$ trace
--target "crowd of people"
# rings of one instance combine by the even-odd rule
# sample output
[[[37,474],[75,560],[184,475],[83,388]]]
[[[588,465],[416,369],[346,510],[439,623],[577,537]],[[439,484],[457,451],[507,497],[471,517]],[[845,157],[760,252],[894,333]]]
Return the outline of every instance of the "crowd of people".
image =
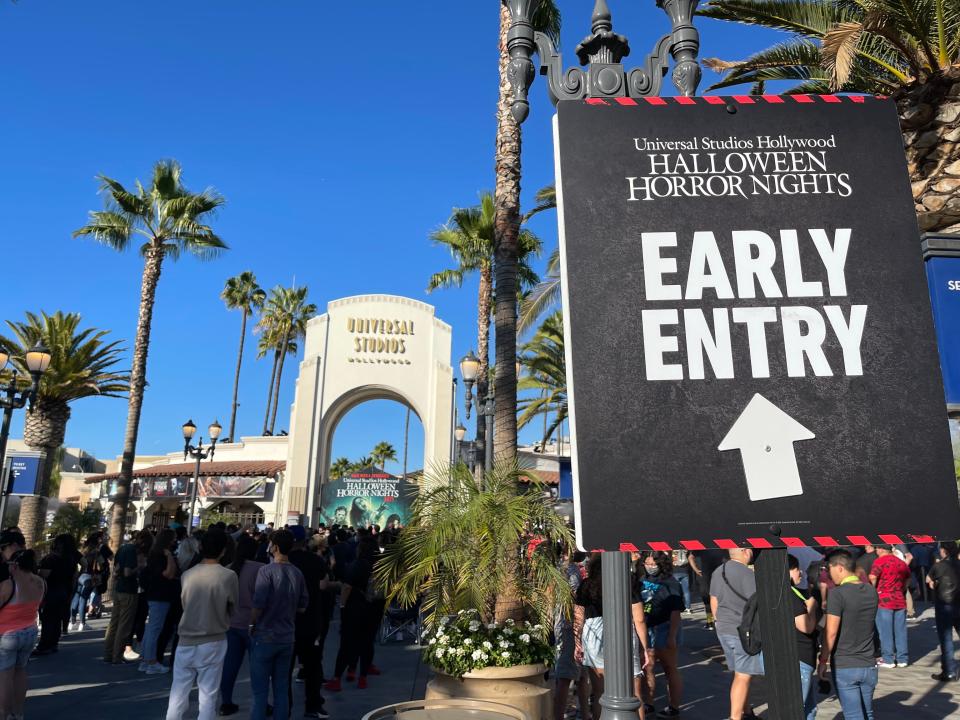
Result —
[[[374,663],[376,636],[384,610],[384,596],[373,579],[373,567],[384,546],[396,541],[396,531],[373,527],[357,530],[337,525],[310,530],[297,525],[275,531],[271,523],[260,530],[219,524],[190,533],[181,525],[132,532],[114,554],[100,533],[91,534],[80,550],[71,534],[58,535],[39,563],[16,527],[0,533],[0,634],[0,719],[22,718],[26,692],[28,659],[56,653],[62,633],[87,631],[87,619],[102,614],[103,597],[113,573],[112,606],[103,646],[103,662],[112,666],[135,662],[145,675],[172,673],[166,720],[184,718],[193,686],[199,689],[200,720],[241,712],[233,692],[246,659],[253,699],[248,715],[255,720],[292,717],[294,679],[304,684],[303,718],[327,718],[322,691],[343,692],[343,678],[362,690],[380,671]],[[334,674],[325,679],[322,658],[331,620],[338,603],[342,623]]]
[[[806,720],[816,719],[817,695],[835,689],[845,720],[873,720],[873,695],[882,671],[893,671],[910,663],[907,617],[914,615],[914,600],[932,600],[941,656],[941,668],[931,679],[945,684],[959,679],[952,633],[960,634],[960,561],[956,542],[867,546],[857,549],[791,548],[787,557],[795,622],[800,682]],[[764,673],[762,644],[750,643],[751,603],[757,589],[753,568],[755,550],[740,547],[729,551],[714,550],[635,553],[632,574],[633,659],[636,695],[642,700],[639,717],[678,718],[684,689],[677,654],[682,641],[682,617],[691,610],[691,591],[698,591],[704,602],[707,629],[715,632],[731,677],[729,719],[744,720],[755,717],[750,699],[751,679]],[[571,683],[576,683],[579,718],[599,720],[603,687],[603,616],[600,554],[567,553],[561,561],[576,605],[572,622],[558,614],[554,631],[557,646],[555,720],[567,719]],[[662,671],[666,682],[666,705],[656,708],[656,667]]]
[[[377,632],[385,612],[384,593],[373,577],[376,560],[401,531],[340,527],[242,528],[220,524],[190,533],[182,525],[132,532],[114,554],[100,533],[92,533],[79,549],[73,535],[57,535],[40,561],[15,527],[0,535],[0,719],[23,718],[28,659],[56,653],[62,634],[87,631],[87,620],[103,612],[103,595],[112,584],[112,603],[103,648],[103,661],[110,665],[134,663],[147,675],[172,673],[166,720],[184,718],[193,686],[199,689],[199,719],[238,714],[235,689],[246,659],[252,695],[249,716],[255,720],[293,717],[293,681],[303,682],[304,718],[328,718],[323,693],[343,692],[345,682],[362,691],[380,671],[374,662]],[[901,546],[867,546],[859,549],[791,548],[788,557],[804,715],[809,720],[816,718],[817,695],[834,687],[846,720],[873,720],[872,700],[881,673],[910,664],[907,622],[915,600],[932,600],[941,651],[941,670],[932,677],[940,683],[958,680],[952,633],[960,633],[960,560],[955,542]],[[764,673],[763,648],[750,641],[750,609],[756,590],[753,549],[633,553],[631,584],[634,682],[642,719],[680,717],[684,682],[678,657],[693,598],[703,598],[706,627],[715,633],[731,677],[729,718],[739,720],[755,717],[750,699],[752,678]],[[554,720],[566,720],[573,685],[580,719],[599,720],[604,681],[602,554],[571,551],[559,555],[575,608],[571,616],[557,612],[553,635],[556,647]],[[332,673],[324,673],[323,652],[337,607],[341,634]],[[657,692],[658,670],[662,673],[665,693]]]

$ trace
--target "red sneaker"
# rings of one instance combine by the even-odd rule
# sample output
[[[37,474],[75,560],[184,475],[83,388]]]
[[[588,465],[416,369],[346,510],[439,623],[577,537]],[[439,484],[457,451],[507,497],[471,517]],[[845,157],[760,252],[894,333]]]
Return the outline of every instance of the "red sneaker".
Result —
[[[357,689],[367,689],[367,680],[366,676],[360,676],[357,683]]]
[[[380,676],[381,672],[378,667],[373,664],[370,664],[367,670],[367,674],[371,676]]]
[[[334,677],[323,685],[324,689],[331,692],[338,692],[342,691],[342,687],[340,678]]]
[[[355,673],[351,671],[347,671],[346,675],[346,679],[348,682],[352,682],[356,679],[355,677]]]

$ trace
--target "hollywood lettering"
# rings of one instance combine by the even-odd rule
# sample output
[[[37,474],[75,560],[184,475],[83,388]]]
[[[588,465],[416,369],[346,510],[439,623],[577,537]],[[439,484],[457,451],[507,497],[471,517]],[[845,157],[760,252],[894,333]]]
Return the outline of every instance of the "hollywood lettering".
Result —
[[[749,374],[754,378],[771,378],[770,352],[782,352],[788,377],[863,375],[861,346],[867,315],[867,305],[848,302],[845,266],[853,231],[849,228],[815,229],[738,230],[719,237],[712,231],[693,232],[692,238],[679,238],[676,232],[644,232],[641,236],[645,302],[641,315],[646,380],[703,380],[710,376],[720,380],[736,378],[731,327],[743,326],[749,350]],[[708,310],[695,307],[664,307],[659,304],[703,299],[711,294],[726,305]],[[842,352],[831,360],[823,349],[829,335]],[[678,253],[688,253],[687,276],[678,274]],[[782,340],[782,348],[770,348],[768,334]],[[820,259],[816,266],[801,262],[801,255]],[[811,244],[816,253],[801,252],[801,244]],[[686,366],[673,358],[674,353],[686,359]],[[758,307],[757,299],[776,301]],[[779,332],[768,332],[772,326],[779,326]],[[738,306],[737,300],[752,301]],[[811,301],[823,297],[822,304]]]

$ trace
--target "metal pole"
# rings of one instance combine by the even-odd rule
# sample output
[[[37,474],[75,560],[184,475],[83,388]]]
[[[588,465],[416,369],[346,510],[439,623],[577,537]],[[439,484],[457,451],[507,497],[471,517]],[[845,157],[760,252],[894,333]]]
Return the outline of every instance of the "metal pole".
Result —
[[[493,431],[494,421],[493,402],[487,402],[485,419],[486,433],[484,448],[485,453],[484,462],[485,471],[489,472],[492,468],[493,464]]]
[[[3,522],[9,494],[9,470],[6,458],[6,451],[9,432],[13,411],[13,406],[3,408],[3,415],[2,426],[0,426],[0,465],[2,465],[3,476],[0,480],[0,529],[6,526]]]
[[[630,553],[616,551],[602,553],[603,650],[604,666],[604,693],[600,700],[604,720],[636,720],[641,703],[640,699],[634,694],[633,639],[635,633],[631,616]]]
[[[763,549],[758,556],[755,565],[756,581],[759,604],[758,608],[762,634],[763,654],[770,720],[804,720],[793,604],[793,596],[788,575],[787,552],[786,548]]]
[[[191,451],[196,460],[192,491],[191,493],[190,514],[188,521],[188,526],[187,531],[188,535],[192,535],[193,531],[193,521],[198,493],[198,489],[200,468],[202,458],[202,454],[200,450],[202,447],[202,438],[199,446],[196,451]]]

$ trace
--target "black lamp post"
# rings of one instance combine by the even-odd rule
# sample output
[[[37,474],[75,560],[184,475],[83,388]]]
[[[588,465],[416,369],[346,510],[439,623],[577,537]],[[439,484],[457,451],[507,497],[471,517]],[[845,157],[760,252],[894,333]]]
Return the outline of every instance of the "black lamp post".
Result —
[[[552,102],[593,98],[637,98],[658,95],[669,65],[668,53],[674,60],[673,83],[683,95],[694,96],[702,73],[696,60],[699,47],[699,35],[691,20],[699,0],[657,0],[657,4],[670,18],[672,31],[661,38],[641,66],[627,70],[620,61],[631,52],[627,38],[613,32],[612,16],[605,0],[595,0],[590,33],[576,48],[577,57],[586,70],[574,68],[565,71],[561,56],[548,36],[534,31],[531,19],[541,0],[503,0],[512,16],[506,45],[510,56],[508,75],[513,92],[510,111],[519,124],[529,115],[528,91],[535,77],[532,55],[535,51],[540,57],[540,73],[547,76],[548,90]],[[640,701],[633,693],[632,642],[633,632],[630,609],[629,554],[615,551],[603,553],[602,570],[605,641],[604,645],[605,689],[601,701],[604,720],[627,720],[636,719]]]
[[[480,359],[471,350],[460,360],[460,367],[465,386],[465,410],[466,420],[470,418],[472,402],[476,402],[477,414],[485,420],[486,430],[485,439],[482,444],[476,440],[469,442],[475,458],[474,465],[478,464],[480,459],[476,457],[482,451],[484,455],[484,470],[488,471],[492,468],[493,450],[494,392],[492,385],[488,386],[487,396],[483,399],[472,394],[473,385],[477,382],[480,365]],[[467,445],[461,438],[460,443],[461,449]]]
[[[29,402],[31,409],[35,401],[42,376],[49,366],[51,359],[51,353],[42,343],[38,342],[25,354],[24,360],[31,378],[30,388],[19,388],[17,369],[12,369],[12,376],[8,383],[0,386],[0,393],[4,393],[0,400],[0,406],[3,410],[2,426],[0,424],[0,463],[3,463],[4,476],[0,482],[0,526],[2,524],[10,489],[10,475],[6,463],[6,451],[13,410],[22,408]],[[9,361],[10,353],[0,347],[0,373],[4,369]]]
[[[216,444],[223,427],[216,420],[208,426],[208,432],[211,442],[210,447],[204,450],[201,436],[196,447],[190,443],[197,429],[192,420],[188,420],[182,427],[183,435],[185,443],[184,448],[184,461],[189,456],[196,460],[191,494],[190,509],[187,532],[192,535],[196,503],[198,495],[198,490],[201,461],[208,458],[212,461],[215,451]]]

